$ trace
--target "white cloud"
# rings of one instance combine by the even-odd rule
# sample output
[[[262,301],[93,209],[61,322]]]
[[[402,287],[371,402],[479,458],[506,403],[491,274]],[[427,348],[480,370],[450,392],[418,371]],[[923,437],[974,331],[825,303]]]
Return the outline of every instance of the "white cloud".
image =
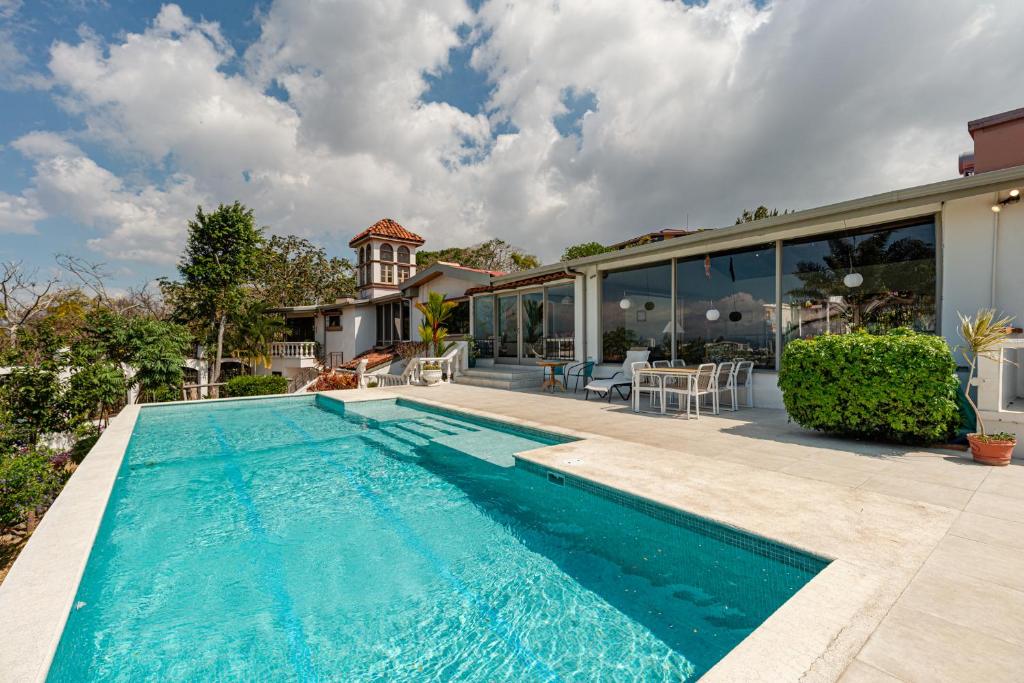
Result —
[[[6,193],[0,191],[0,233],[31,234],[35,232],[35,223],[44,219],[46,214],[32,196],[21,195],[17,196]]]
[[[475,16],[461,0],[380,0],[357,3],[274,3],[259,18],[262,36],[240,56],[212,23],[198,22],[173,4],[163,7],[148,29],[107,44],[87,34],[76,44],[55,43],[49,66],[61,103],[85,123],[76,136],[84,147],[100,144],[137,171],[119,178],[59,136],[34,133],[19,139],[18,148],[36,162],[36,179],[26,195],[46,212],[65,212],[100,233],[91,244],[110,255],[172,261],[195,203],[240,200],[255,208],[260,223],[317,238],[340,250],[352,234],[385,214],[420,232],[436,247],[499,236],[554,258],[565,244],[594,239],[608,242],[667,225],[727,225],[741,209],[761,204],[798,208],[953,176],[957,151],[970,145],[965,120],[1020,105],[1011,84],[1022,59],[1013,27],[1024,18],[1024,6],[1015,0],[993,0],[980,7],[955,0],[867,0],[857,4],[778,0],[762,11],[746,0],[710,0],[700,7],[658,0],[563,0],[552,2],[487,2]],[[423,103],[427,74],[441,74],[464,24],[473,24],[473,63],[494,85],[486,116],[441,103]],[[578,134],[563,138],[554,125],[567,91],[592,94],[598,106],[581,121]],[[287,102],[266,94],[273,88],[287,92]]]

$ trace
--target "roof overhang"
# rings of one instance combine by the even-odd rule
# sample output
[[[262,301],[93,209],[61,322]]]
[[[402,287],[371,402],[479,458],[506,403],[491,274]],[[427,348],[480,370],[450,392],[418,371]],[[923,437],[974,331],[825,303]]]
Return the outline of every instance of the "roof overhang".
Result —
[[[594,266],[622,265],[627,261],[644,261],[655,255],[675,252],[688,247],[712,249],[717,245],[741,240],[750,241],[783,239],[790,233],[805,228],[818,227],[825,231],[840,230],[865,224],[862,219],[883,214],[883,221],[932,212],[944,202],[1018,187],[1024,184],[1024,165],[1010,168],[878,194],[741,224],[699,231],[692,234],[617,251],[542,266],[531,270],[493,278],[492,287],[500,288],[513,281]]]

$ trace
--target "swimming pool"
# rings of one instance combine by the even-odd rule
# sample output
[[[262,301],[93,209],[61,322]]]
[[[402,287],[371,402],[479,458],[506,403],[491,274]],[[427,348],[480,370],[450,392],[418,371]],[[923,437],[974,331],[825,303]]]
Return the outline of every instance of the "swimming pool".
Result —
[[[690,680],[706,671],[826,565],[818,558],[512,458],[513,453],[563,442],[565,438],[399,400],[347,403],[309,396],[145,408],[141,412],[49,674],[50,681],[91,680]]]

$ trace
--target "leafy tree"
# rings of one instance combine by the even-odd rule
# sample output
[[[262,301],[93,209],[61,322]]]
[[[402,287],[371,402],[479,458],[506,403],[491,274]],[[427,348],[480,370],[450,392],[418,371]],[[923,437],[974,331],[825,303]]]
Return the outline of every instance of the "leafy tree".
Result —
[[[251,300],[232,319],[230,339],[230,346],[233,355],[239,358],[251,368],[255,368],[256,363],[261,363],[267,368],[271,367],[270,344],[283,336],[286,325],[282,317],[269,314],[267,305],[263,301]]]
[[[13,442],[33,447],[42,435],[49,432],[62,431],[67,425],[67,407],[57,372],[53,370],[28,366],[13,368],[3,385],[3,402],[10,417]]]
[[[341,298],[354,296],[356,291],[353,267],[347,259],[328,257],[324,249],[301,237],[290,235],[285,237],[274,235],[262,246],[259,256],[259,266],[254,276],[253,287],[257,297],[269,306],[276,307],[329,303]]]
[[[565,249],[561,258],[562,261],[568,261],[613,251],[613,249],[594,241],[569,246]]]
[[[109,416],[113,408],[123,404],[127,393],[127,384],[125,375],[120,365],[109,360],[103,360],[84,366],[71,376],[69,383],[69,395],[72,408],[86,420],[99,419],[105,424],[109,423]]]
[[[423,314],[423,319],[418,328],[419,334],[423,342],[432,348],[435,357],[440,357],[449,350],[450,344],[446,342],[448,332],[445,324],[452,315],[453,309],[457,306],[457,302],[447,301],[445,295],[439,292],[431,291],[428,296],[428,302],[416,302],[416,307]]]
[[[185,252],[177,268],[183,280],[179,283],[162,282],[165,296],[173,303],[176,319],[189,324],[208,348],[215,347],[214,363],[210,366],[209,382],[214,382],[221,372],[225,334],[229,317],[242,303],[246,285],[255,277],[261,262],[262,232],[255,224],[253,211],[236,202],[230,205],[221,204],[214,212],[206,213],[198,206],[195,219],[188,222],[188,238]]]
[[[452,247],[436,251],[417,251],[417,264],[420,269],[425,268],[439,261],[455,262],[468,267],[505,272],[516,272],[540,266],[539,259],[500,239],[493,239],[470,247]]]
[[[735,223],[737,225],[744,223],[760,220],[767,218],[779,216],[780,212],[777,208],[770,209],[762,204],[752,211],[748,210],[743,210],[742,214],[736,218]],[[789,209],[782,211],[781,216],[792,212]]]

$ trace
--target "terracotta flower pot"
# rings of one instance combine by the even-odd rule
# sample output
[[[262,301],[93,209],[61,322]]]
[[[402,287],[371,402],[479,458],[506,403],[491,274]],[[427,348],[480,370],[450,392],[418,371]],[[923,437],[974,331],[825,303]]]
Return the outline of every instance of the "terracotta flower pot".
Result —
[[[977,462],[984,464],[996,466],[1004,466],[1010,463],[1016,440],[1007,440],[997,441],[980,439],[978,434],[968,434],[967,438],[970,444],[973,459]]]

